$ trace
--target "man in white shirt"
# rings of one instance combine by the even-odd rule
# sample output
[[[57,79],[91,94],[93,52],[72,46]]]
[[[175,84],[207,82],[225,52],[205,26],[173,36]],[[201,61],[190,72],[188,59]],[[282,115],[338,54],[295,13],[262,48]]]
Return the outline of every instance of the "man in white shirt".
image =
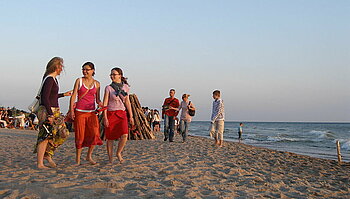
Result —
[[[223,145],[224,122],[225,119],[224,106],[223,100],[221,98],[221,94],[219,90],[215,90],[213,93],[213,99],[214,97],[212,112],[211,121],[210,136],[215,138],[215,145],[222,147]]]

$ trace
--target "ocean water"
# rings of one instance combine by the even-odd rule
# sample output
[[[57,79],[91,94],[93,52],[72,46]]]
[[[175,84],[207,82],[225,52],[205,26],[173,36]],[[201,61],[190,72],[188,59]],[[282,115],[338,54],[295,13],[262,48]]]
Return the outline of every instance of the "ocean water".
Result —
[[[243,143],[250,145],[268,148],[283,151],[291,152],[320,158],[337,160],[336,140],[339,140],[341,145],[341,153],[344,161],[350,162],[350,123],[306,123],[272,122],[244,122],[243,133]],[[209,130],[210,122],[205,122],[193,121],[189,129],[189,134],[192,135],[204,137],[209,137]],[[239,122],[225,122],[225,127],[224,140],[237,142]]]

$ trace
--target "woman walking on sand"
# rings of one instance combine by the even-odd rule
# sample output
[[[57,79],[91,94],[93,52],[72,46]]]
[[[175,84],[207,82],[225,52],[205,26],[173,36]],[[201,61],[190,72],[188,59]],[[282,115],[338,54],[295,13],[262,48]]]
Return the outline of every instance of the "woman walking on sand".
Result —
[[[46,70],[43,78],[43,82],[41,91],[40,96],[40,106],[38,111],[39,127],[39,131],[37,141],[35,148],[34,153],[37,153],[37,167],[40,169],[47,169],[43,162],[44,158],[48,161],[51,167],[56,167],[55,163],[52,159],[54,152],[58,147],[64,143],[69,134],[69,132],[66,127],[64,123],[64,118],[60,111],[58,102],[58,98],[71,95],[71,91],[64,93],[58,94],[59,89],[59,85],[56,77],[59,76],[63,69],[63,59],[59,57],[53,57],[46,66]]]
[[[113,164],[113,141],[119,139],[116,155],[120,163],[124,163],[123,162],[122,152],[126,144],[128,136],[128,115],[129,117],[129,121],[131,125],[134,125],[133,115],[129,98],[129,86],[127,80],[123,75],[122,69],[118,68],[113,68],[111,71],[110,77],[112,81],[111,85],[106,86],[104,96],[103,105],[109,107],[104,113],[104,118],[103,120],[105,128],[105,137],[107,141],[107,153],[109,158],[109,162]]]
[[[183,94],[182,96],[182,100],[184,100],[180,103],[179,112],[181,109],[180,124],[180,134],[181,134],[183,138],[183,142],[185,142],[187,137],[189,127],[190,121],[191,123],[192,117],[189,113],[189,109],[194,110],[195,110],[195,108],[192,102],[188,99],[190,95],[188,94]]]
[[[70,115],[71,119],[74,119],[75,138],[76,154],[76,162],[77,166],[81,164],[81,155],[83,147],[89,147],[86,159],[88,161],[93,165],[97,163],[92,159],[92,155],[95,145],[102,145],[103,143],[100,138],[99,123],[98,118],[95,112],[95,103],[102,107],[102,103],[100,99],[100,83],[93,78],[95,73],[95,69],[94,64],[90,62],[86,62],[82,67],[82,71],[83,77],[79,78],[75,81],[73,92],[70,101]],[[76,98],[77,102],[75,103]]]

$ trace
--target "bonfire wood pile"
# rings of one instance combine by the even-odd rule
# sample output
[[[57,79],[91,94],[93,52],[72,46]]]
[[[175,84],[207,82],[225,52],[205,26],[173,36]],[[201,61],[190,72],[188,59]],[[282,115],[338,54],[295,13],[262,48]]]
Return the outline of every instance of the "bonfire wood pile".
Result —
[[[151,139],[155,139],[155,135],[153,133],[152,129],[149,124],[140,104],[139,100],[135,94],[130,94],[132,95],[129,95],[131,106],[133,112],[133,116],[135,125],[132,129],[129,129],[129,139],[134,140]]]

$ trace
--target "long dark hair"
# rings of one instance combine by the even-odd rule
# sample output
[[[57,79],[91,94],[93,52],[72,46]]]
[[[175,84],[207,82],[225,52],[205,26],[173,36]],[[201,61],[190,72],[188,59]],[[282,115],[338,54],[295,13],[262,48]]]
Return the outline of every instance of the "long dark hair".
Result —
[[[46,70],[43,77],[44,78],[48,75],[56,71],[56,70],[58,66],[59,65],[63,63],[63,59],[60,57],[55,57],[51,59],[48,63],[46,67]]]
[[[88,66],[92,69],[95,70],[95,68],[94,64],[91,62],[87,62],[82,65],[82,69],[84,69],[84,66]],[[92,75],[93,77],[95,75],[95,71],[94,71]]]
[[[113,68],[111,71],[115,70],[116,71],[121,75],[121,79],[122,83],[126,84],[126,85],[130,86],[128,82],[127,81],[128,78],[127,78],[123,76],[123,72],[121,68],[117,67]]]

